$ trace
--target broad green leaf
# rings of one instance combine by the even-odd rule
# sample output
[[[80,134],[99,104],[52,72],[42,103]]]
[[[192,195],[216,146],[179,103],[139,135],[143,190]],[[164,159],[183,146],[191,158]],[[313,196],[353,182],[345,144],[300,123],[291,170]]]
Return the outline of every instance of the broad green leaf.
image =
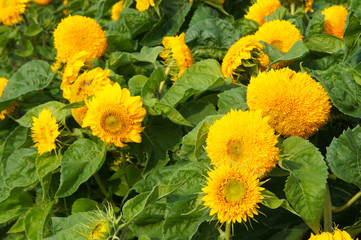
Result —
[[[4,88],[0,102],[3,102],[14,99],[27,93],[43,89],[48,86],[55,75],[55,71],[52,71],[48,63],[44,61],[40,60],[34,60],[24,64],[9,80],[7,84]]]
[[[14,51],[17,56],[22,57],[30,57],[34,52],[34,48],[30,40],[25,38],[22,38],[19,43],[18,45],[19,47]]]
[[[267,240],[281,240],[279,239],[286,240],[297,240],[302,239],[309,230],[309,227],[305,224],[301,224],[294,227],[287,229],[281,231],[274,235],[270,238]]]
[[[24,34],[26,36],[32,37],[37,35],[43,31],[43,29],[37,24],[32,24],[26,28]]]
[[[35,159],[36,168],[39,180],[43,189],[43,198],[45,199],[46,196],[49,190],[52,176],[52,172],[59,167],[61,162],[62,156],[47,152],[37,156],[36,161]]]
[[[72,214],[83,212],[91,211],[96,210],[97,210],[98,204],[99,203],[91,199],[87,198],[79,198],[73,203],[72,208]]]
[[[324,19],[325,16],[319,12],[315,12],[317,13],[314,13],[311,19],[308,24],[306,29],[305,34],[306,39],[310,37],[316,35],[321,34],[323,33]]]
[[[349,50],[350,50],[355,46],[357,45],[357,41],[360,37],[361,27],[360,21],[361,19],[359,19],[356,17],[354,12],[349,12],[351,13],[347,16],[346,23],[344,30],[344,35],[343,37],[346,45]]]
[[[276,10],[276,11],[269,15],[264,17],[263,19],[267,22],[269,22],[275,20],[283,20],[285,18],[285,14],[286,15],[288,10],[286,8],[282,7],[278,7]]]
[[[2,148],[2,160],[4,161],[16,150],[27,145],[27,142],[32,141],[28,139],[29,131],[29,129],[21,126],[18,126],[14,131],[10,133],[10,134],[5,141],[5,142]]]
[[[177,124],[186,126],[193,127],[193,125],[186,120],[176,109],[170,106],[163,104],[159,103],[155,103],[157,104],[154,104],[153,109],[160,114],[166,117],[173,122]]]
[[[224,114],[228,113],[231,109],[236,110],[240,110],[244,111],[248,109],[247,100],[247,88],[245,87],[238,87],[223,92],[218,95],[219,99],[219,100],[217,105],[219,109],[218,112],[220,114]]]
[[[10,196],[4,201],[0,203],[0,223],[6,223],[24,215],[32,205],[33,204],[33,200],[31,195],[27,192],[22,190],[23,189],[13,189],[15,190],[11,191]]]
[[[48,215],[50,211],[52,206],[55,203],[52,203],[45,209],[38,207],[34,207],[32,208],[26,213],[24,221],[25,227],[25,232],[29,240],[42,240],[43,238],[43,231],[46,221]]]
[[[179,111],[189,123],[193,124],[194,126],[205,119],[208,116],[217,114],[216,106],[212,103],[207,102],[207,101],[198,100],[196,101],[189,102],[182,104],[182,105]]]
[[[149,99],[153,98],[158,97],[158,90],[161,82],[166,80],[166,76],[163,69],[159,67],[154,71],[144,84],[142,88],[141,93],[142,99]]]
[[[18,218],[18,220],[16,222],[7,233],[12,233],[25,232],[25,227],[24,220],[25,216]]]
[[[262,195],[264,198],[262,202],[262,204],[268,207],[268,208],[275,209],[281,207],[282,207],[291,212],[294,214],[299,216],[290,205],[288,201],[285,199],[280,199],[273,193],[267,190],[263,190],[262,193]]]
[[[244,36],[254,32],[257,31],[257,30],[259,26],[258,22],[257,22],[253,20],[244,18],[239,18],[241,19],[237,19],[233,24],[236,29],[240,32],[240,36]]]
[[[326,159],[330,168],[335,175],[339,178],[343,180],[354,184],[361,188],[361,176],[360,172],[361,168],[359,163],[360,161],[360,155],[361,151],[360,147],[361,141],[361,126],[357,126],[353,129],[348,129],[343,132],[338,138],[334,138],[330,145],[327,149]]]
[[[66,197],[74,193],[82,183],[88,180],[93,174],[97,172],[102,165],[105,159],[106,151],[106,145],[104,142],[101,147],[94,142],[90,140],[86,139],[79,139],[72,144],[67,150],[64,154],[61,163],[61,170],[60,185],[56,193],[56,197],[60,198],[62,197]]]
[[[225,84],[225,81],[218,62],[210,59],[202,61],[190,66],[182,75],[173,85],[167,92],[164,96],[160,101],[160,103],[173,107],[175,107],[180,103],[184,102],[190,97],[194,95],[199,95],[205,91],[219,86]]]
[[[3,160],[0,164],[0,202],[8,198],[12,189],[19,187],[26,187],[31,185],[35,183],[38,179],[36,172],[35,159],[37,155],[37,151],[33,148],[21,148],[14,151],[8,158]]]
[[[129,87],[129,89],[131,92],[133,96],[138,95],[140,95],[142,91],[144,85],[147,81],[149,79],[145,76],[141,75],[135,75],[130,79],[128,83]]]
[[[220,17],[220,13],[215,9],[210,7],[203,4],[201,4],[196,7],[196,8],[189,24],[189,26],[192,26],[199,22],[204,20],[208,18],[218,18]]]
[[[284,158],[279,163],[280,167],[290,172],[290,175],[287,179],[284,190],[288,201],[294,209],[315,233],[319,232],[321,226],[320,222],[323,210],[323,206],[326,189],[326,185],[328,174],[327,167],[322,155],[315,146],[308,141],[298,137],[289,137],[282,144]]]
[[[331,54],[343,48],[344,48],[345,44],[343,40],[336,37],[332,35],[324,34],[317,34],[319,35],[314,35],[304,40],[304,43],[309,50],[311,51],[328,53]]]
[[[30,110],[23,116],[19,119],[16,121],[22,126],[30,128],[32,126],[33,122],[33,121],[32,117],[36,117],[38,118],[41,111],[45,109],[49,109],[52,113],[52,116],[55,116],[57,122],[62,122],[60,123],[65,124],[65,119],[66,117],[71,115],[71,114],[70,110],[62,109],[66,106],[63,103],[55,101],[51,101],[44,104],[39,105]]]
[[[155,47],[151,48],[146,46],[143,46],[139,53],[134,53],[130,56],[132,56],[138,61],[143,62],[147,62],[155,64],[156,60],[158,56],[163,50],[164,48],[160,46]]]
[[[115,21],[111,29],[112,30],[117,32],[120,34],[124,35],[129,35],[129,39],[131,39],[143,32],[149,30],[152,26],[152,21],[150,21],[149,17],[149,13],[146,11],[141,12],[135,9],[131,8],[124,8],[121,12],[117,21]]]

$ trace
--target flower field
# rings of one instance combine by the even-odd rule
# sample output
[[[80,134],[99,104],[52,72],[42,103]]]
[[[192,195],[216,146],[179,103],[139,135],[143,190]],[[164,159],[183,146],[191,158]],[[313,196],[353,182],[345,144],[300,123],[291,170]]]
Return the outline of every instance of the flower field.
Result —
[[[0,240],[88,240],[92,239],[127,240],[351,240],[361,239],[361,43],[361,0],[62,0],[0,0]]]

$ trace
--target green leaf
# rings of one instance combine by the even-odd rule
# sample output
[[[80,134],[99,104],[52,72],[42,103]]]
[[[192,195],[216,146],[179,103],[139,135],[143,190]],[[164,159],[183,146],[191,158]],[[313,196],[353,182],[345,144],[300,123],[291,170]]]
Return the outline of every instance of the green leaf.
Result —
[[[295,212],[295,210],[290,206],[289,202],[285,199],[280,199],[273,193],[267,190],[263,190],[262,192],[262,196],[265,198],[262,200],[262,204],[269,208],[274,209],[281,207],[282,207],[296,215],[299,216],[299,214]]]
[[[282,7],[278,7],[276,10],[276,11],[269,15],[264,17],[264,19],[267,23],[268,22],[275,20],[283,20],[285,18],[285,14],[286,15],[288,10],[286,8]]]
[[[297,240],[302,239],[309,230],[309,227],[305,224],[301,224],[294,227],[287,229],[281,231],[274,235],[270,238],[267,240],[281,240],[279,239],[286,240]]]
[[[129,87],[129,89],[131,92],[133,96],[140,95],[142,91],[144,85],[147,81],[149,79],[145,76],[141,75],[135,75],[130,79],[128,83]]]
[[[239,87],[228,90],[227,90],[223,92],[218,95],[219,99],[218,103],[217,105],[219,109],[218,112],[220,114],[224,114],[228,113],[231,109],[236,110],[240,110],[244,111],[248,109],[247,100],[247,88],[245,87]]]
[[[164,72],[163,68],[157,68],[151,75],[144,84],[142,88],[141,93],[142,99],[149,99],[154,98],[158,96],[158,92],[159,86],[161,82],[166,80],[166,76]]]
[[[26,36],[33,37],[37,35],[43,31],[43,29],[37,24],[32,24],[26,28],[24,32],[25,37]]]
[[[172,86],[166,93],[160,101],[160,103],[173,107],[176,107],[179,103],[183,103],[190,97],[194,95],[199,95],[205,91],[219,86],[225,84],[225,81],[218,62],[210,59],[202,61],[190,66],[182,75]]]
[[[72,208],[72,214],[83,212],[91,211],[93,210],[97,210],[98,204],[99,203],[91,199],[87,198],[79,198],[73,203]]]
[[[361,151],[360,147],[361,139],[361,126],[357,126],[353,129],[348,129],[343,132],[338,138],[334,138],[331,143],[327,150],[326,159],[330,168],[335,175],[339,178],[343,180],[354,184],[361,188],[361,176],[360,172],[361,168],[359,163],[360,161],[360,155]]]
[[[31,195],[25,191],[21,189],[13,189],[15,190],[11,191],[10,196],[4,201],[0,203],[0,223],[2,224],[16,219],[24,215],[32,205],[33,204],[33,200]]]
[[[139,53],[135,53],[131,54],[137,61],[143,62],[147,62],[155,64],[156,60],[158,56],[163,50],[164,48],[160,46],[155,47],[151,48],[146,46],[143,46]]]
[[[10,134],[5,141],[5,142],[2,148],[2,158],[0,158],[4,161],[16,150],[22,147],[25,147],[28,141],[32,141],[28,139],[29,129],[21,126],[18,126],[14,131],[10,133]]]
[[[236,29],[240,32],[240,36],[244,36],[252,33],[256,31],[258,31],[257,30],[259,26],[258,22],[257,22],[253,20],[244,18],[239,18],[241,19],[237,19],[233,24]]]
[[[71,114],[70,110],[64,109],[62,109],[66,106],[63,103],[55,101],[51,101],[37,106],[28,111],[26,114],[16,121],[22,126],[30,128],[32,126],[33,122],[33,121],[32,117],[36,117],[38,118],[41,111],[45,109],[49,109],[52,113],[52,115],[56,117],[57,122],[61,122],[64,126],[66,117],[71,115]]]
[[[317,13],[314,13],[311,19],[308,24],[306,29],[305,34],[306,39],[312,36],[322,34],[323,32],[324,20],[325,16],[319,12],[315,12]]]
[[[13,233],[24,232],[25,230],[24,218],[25,216],[24,217],[20,217],[7,233]]]
[[[347,16],[346,23],[344,30],[344,35],[343,37],[346,45],[349,50],[350,50],[355,46],[356,46],[358,41],[356,41],[360,38],[361,26],[360,21],[361,19],[359,19],[356,17],[354,12],[349,12],[351,13]]]
[[[20,47],[17,49],[15,49],[15,53],[17,56],[25,58],[26,57],[30,57],[34,52],[34,48],[30,40],[28,39],[22,38],[24,39],[21,39],[18,46]]]
[[[141,33],[145,31],[148,31],[152,26],[153,25],[152,21],[150,21],[149,17],[149,13],[146,11],[141,12],[135,9],[129,8],[124,8],[121,12],[117,21],[115,21],[111,29],[112,30],[117,32],[120,34],[124,35],[129,36],[129,40],[134,38]]]
[[[43,189],[43,198],[45,199],[50,187],[51,178],[52,176],[52,172],[59,167],[61,162],[62,156],[47,152],[47,153],[42,154],[37,156],[36,161],[35,159],[36,168],[39,180]]]
[[[55,203],[52,203],[45,209],[38,207],[34,207],[32,208],[26,213],[24,221],[25,227],[25,233],[29,240],[42,240],[43,238],[43,231],[46,221],[48,215],[50,211],[52,206]]]
[[[199,100],[196,101],[188,102],[182,105],[181,109],[179,111],[189,123],[193,124],[194,126],[205,119],[208,116],[217,114],[216,108],[214,104],[205,101]]]
[[[323,206],[326,189],[326,185],[328,174],[327,167],[322,155],[315,146],[308,141],[298,137],[289,137],[282,144],[284,158],[279,163],[280,167],[290,172],[290,175],[287,179],[284,190],[286,194],[287,199],[293,208],[309,226],[314,232],[319,232],[321,226],[320,222],[323,210]]]
[[[34,61],[28,62],[21,67],[16,73],[12,75],[7,84],[4,88],[0,102],[6,102],[4,101],[12,100],[27,93],[43,89],[48,86],[55,75],[55,71],[52,71],[48,63],[44,61],[40,60],[32,60]]]
[[[193,125],[186,120],[176,109],[167,105],[159,103],[155,103],[153,107],[153,109],[163,115],[169,119],[173,122],[177,124],[186,126],[193,127]]]
[[[324,34],[320,34],[318,35],[314,35],[304,40],[304,43],[309,50],[311,51],[328,53],[330,54],[334,53],[343,48],[344,48],[345,44],[343,40],[336,37],[332,35]]]
[[[60,185],[57,191],[55,196],[59,198],[69,196],[75,192],[81,184],[89,179],[93,174],[97,172],[102,165],[105,159],[106,151],[106,145],[104,142],[101,147],[94,142],[90,140],[86,139],[79,139],[72,144],[67,150],[64,154],[61,163],[61,170]]]

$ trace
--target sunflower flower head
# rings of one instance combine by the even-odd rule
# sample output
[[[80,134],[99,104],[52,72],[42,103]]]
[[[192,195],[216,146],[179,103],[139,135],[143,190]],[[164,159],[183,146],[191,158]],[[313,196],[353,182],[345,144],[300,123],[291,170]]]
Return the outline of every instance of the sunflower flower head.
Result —
[[[111,11],[111,15],[112,21],[116,21],[119,17],[120,14],[123,9],[123,0],[122,0],[120,1],[119,1],[113,5]]]
[[[304,8],[304,12],[307,13],[308,11],[313,12],[312,5],[313,7],[314,0],[305,0],[304,3],[305,4]]]
[[[88,111],[83,121],[82,127],[90,127],[94,135],[99,137],[108,144],[114,143],[115,146],[122,147],[126,146],[125,142],[135,142],[139,143],[142,141],[140,133],[143,131],[144,127],[140,125],[146,114],[146,111],[139,96],[131,96],[129,90],[125,88],[122,89],[117,82],[113,85],[108,84],[100,90],[96,91],[93,98],[85,101],[88,108]]]
[[[309,240],[353,240],[349,234],[345,231],[342,231],[336,228],[334,232],[335,233],[324,232],[315,235],[311,233]]]
[[[343,33],[345,26],[345,21],[348,14],[348,11],[344,6],[340,5],[335,5],[337,6],[332,6],[327,8],[322,11],[322,14],[325,15],[323,33],[333,35],[339,38],[343,39]]]
[[[1,111],[0,114],[0,120],[6,119],[5,118],[5,114],[9,114],[14,111],[16,107],[18,104],[14,101],[10,106],[10,107],[6,109]],[[0,77],[0,97],[1,99],[4,88],[6,85],[8,81],[8,79]]]
[[[255,21],[262,25],[265,23],[264,17],[268,16],[275,12],[276,11],[278,7],[282,7],[282,6],[279,0],[257,0],[249,9],[247,13],[244,17],[247,19],[250,19]]]
[[[40,113],[38,118],[32,116],[33,123],[31,128],[32,134],[32,138],[37,148],[39,154],[46,153],[44,152],[49,152],[56,148],[55,140],[60,134],[59,130],[59,126],[56,122],[55,116],[52,116],[52,112],[48,109],[43,109]]]
[[[217,121],[210,127],[206,141],[207,145],[206,150],[212,164],[217,166],[228,165],[232,163],[242,166],[250,171],[254,171],[256,175],[262,177],[272,169],[275,167],[279,159],[277,155],[280,151],[276,146],[278,136],[274,134],[274,131],[268,123],[269,118],[262,117],[261,111],[236,111],[232,110]]]
[[[259,58],[261,56],[263,45],[257,42],[254,35],[249,35],[239,39],[236,43],[232,45],[228,51],[223,59],[222,66],[222,73],[225,78],[232,77],[232,81],[237,81],[234,76],[235,74],[240,76],[246,72],[249,67],[256,66]]]
[[[148,10],[150,6],[154,7],[155,5],[154,0],[135,0],[136,2],[136,9],[141,12]]]
[[[176,81],[183,73],[187,68],[193,64],[193,60],[191,52],[187,45],[186,45],[184,40],[185,34],[183,33],[178,36],[172,37],[164,37],[162,43],[165,48],[160,55],[163,58],[170,69],[170,74],[173,75],[172,81]]]
[[[97,22],[93,19],[88,17],[80,16],[68,16],[61,21],[57,26],[53,33],[54,37],[54,45],[57,51],[57,61],[62,62],[68,62],[72,56],[80,52],[85,51],[89,53],[89,59],[97,58],[101,57],[104,53],[106,49],[107,45],[107,40],[105,36],[105,33]]]
[[[51,3],[52,0],[31,0],[34,2],[40,5],[46,5],[50,3]]]
[[[7,26],[12,26],[18,23],[22,20],[20,16],[20,15],[24,13],[28,2],[30,1],[28,0],[0,0],[0,25],[1,23]]]
[[[307,73],[297,73],[287,68],[276,70],[272,70],[260,73],[257,77],[252,77],[248,86],[247,93],[247,104],[251,110],[262,110],[264,116],[270,116],[269,124],[280,134],[286,137],[294,136],[298,136],[306,139],[317,132],[318,128],[326,124],[329,118],[331,106],[329,98],[327,93],[324,89],[321,84],[312,79]]]
[[[246,170],[238,165],[233,166],[227,165],[222,165],[208,173],[207,184],[202,190],[205,195],[202,199],[204,201],[204,205],[211,209],[210,214],[211,215],[217,214],[218,220],[222,223],[226,222],[231,223],[239,222],[240,223],[245,222],[256,215],[258,215],[257,209],[259,204],[263,198],[261,192],[263,188],[259,187],[259,181],[256,174],[254,172]]]
[[[64,96],[68,97],[69,102],[73,103],[74,102],[82,101],[91,96],[97,91],[101,89],[106,85],[112,83],[110,79],[108,78],[110,74],[110,70],[104,70],[100,68],[96,68],[89,71],[86,71],[77,78],[76,79],[73,84],[69,85],[63,92]],[[74,108],[71,110],[74,118],[81,126],[88,109],[86,106],[78,108]]]

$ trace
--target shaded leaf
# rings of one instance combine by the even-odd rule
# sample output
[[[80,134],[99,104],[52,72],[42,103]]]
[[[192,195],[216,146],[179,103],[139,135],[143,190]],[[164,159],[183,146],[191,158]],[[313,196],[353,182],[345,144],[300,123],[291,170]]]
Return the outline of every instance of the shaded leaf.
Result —
[[[236,110],[240,109],[240,110],[244,111],[248,109],[247,100],[247,88],[245,87],[237,87],[223,92],[218,95],[219,99],[217,106],[218,106],[218,113],[220,114],[224,114],[228,113],[231,109]]]

